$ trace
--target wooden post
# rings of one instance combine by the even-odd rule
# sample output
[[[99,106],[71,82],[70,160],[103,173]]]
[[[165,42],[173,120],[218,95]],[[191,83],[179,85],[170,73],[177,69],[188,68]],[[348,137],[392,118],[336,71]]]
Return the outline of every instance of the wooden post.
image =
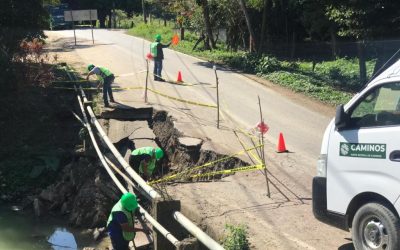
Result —
[[[94,41],[93,28],[92,20],[91,16],[92,18],[91,13],[92,10],[91,9],[89,10],[90,18],[91,30],[92,38],[92,42],[94,45]]]
[[[269,198],[271,197],[269,185],[269,181],[266,168],[265,159],[265,150],[264,141],[264,135],[260,129],[260,136],[262,145],[261,148],[261,153],[262,163],[264,166],[264,171],[266,179],[267,189],[267,195]],[[258,101],[260,112],[260,123],[263,123],[262,111],[261,107],[260,98],[258,95]]]
[[[147,65],[146,72],[146,76],[145,91],[145,101],[147,104],[148,99],[147,98],[148,82],[149,68],[149,59],[146,59],[146,67]]]
[[[76,36],[74,22],[72,11],[71,9],[70,14],[71,12],[71,18],[74,32],[75,46],[77,45],[76,40]]]
[[[216,65],[213,65],[213,67],[216,79],[216,83],[217,97],[217,127],[219,130],[219,122],[220,124],[219,113],[220,113],[219,110],[219,82],[216,69]]]

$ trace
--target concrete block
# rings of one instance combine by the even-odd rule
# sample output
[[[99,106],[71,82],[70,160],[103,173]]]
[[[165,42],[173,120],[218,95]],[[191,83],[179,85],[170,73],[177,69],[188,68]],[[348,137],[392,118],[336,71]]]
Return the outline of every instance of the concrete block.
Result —
[[[153,202],[153,208],[152,213],[155,219],[169,231],[173,235],[179,240],[184,238],[188,234],[185,230],[172,216],[174,211],[180,211],[180,201],[176,200],[168,201],[164,201],[160,199],[154,199]],[[155,229],[153,233],[154,237],[154,250],[173,250],[177,248],[171,243],[162,235],[160,235]]]

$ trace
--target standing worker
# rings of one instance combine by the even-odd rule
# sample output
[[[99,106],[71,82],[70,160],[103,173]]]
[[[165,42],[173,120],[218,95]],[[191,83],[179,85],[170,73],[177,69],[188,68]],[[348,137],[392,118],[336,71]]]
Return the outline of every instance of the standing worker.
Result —
[[[120,200],[116,203],[112,209],[107,222],[107,226],[111,240],[112,244],[114,250],[129,250],[129,242],[134,240],[135,234],[134,223],[135,219],[135,215],[134,215],[138,208],[138,203],[135,195],[130,193],[126,193],[122,195]]]
[[[97,67],[93,64],[89,64],[87,68],[89,72],[85,80],[89,80],[90,75],[96,74],[98,78],[103,85],[103,95],[104,105],[105,107],[109,107],[108,97],[109,95],[110,101],[110,102],[114,102],[111,85],[113,82],[115,78],[114,74],[111,71],[104,67]],[[99,89],[100,84],[97,86]]]
[[[162,44],[161,43],[161,36],[162,35],[158,34],[155,37],[155,42],[151,43],[150,50],[152,56],[154,60],[154,70],[153,72],[155,81],[160,81],[164,82],[165,80],[161,78],[161,74],[162,72],[164,55],[163,52],[163,48],[166,48],[170,46],[171,42],[166,45]]]
[[[164,155],[164,154],[163,150],[157,147],[158,148],[150,147],[142,147],[132,151],[129,161],[130,166],[132,166],[134,170],[140,174],[145,180],[151,178],[156,166],[156,161],[160,160]]]

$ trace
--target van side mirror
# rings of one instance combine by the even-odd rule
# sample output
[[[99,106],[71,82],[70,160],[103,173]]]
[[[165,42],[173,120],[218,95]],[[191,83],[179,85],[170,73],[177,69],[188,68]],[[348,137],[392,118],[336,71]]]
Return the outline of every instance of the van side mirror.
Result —
[[[337,105],[336,111],[335,122],[335,126],[337,130],[339,130],[346,127],[348,125],[350,118],[350,117],[344,110],[344,105],[342,104],[338,106]]]

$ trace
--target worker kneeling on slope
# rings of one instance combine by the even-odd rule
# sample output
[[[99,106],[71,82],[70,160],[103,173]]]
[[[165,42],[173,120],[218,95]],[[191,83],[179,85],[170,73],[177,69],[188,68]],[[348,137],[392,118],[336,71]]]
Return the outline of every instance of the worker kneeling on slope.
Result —
[[[135,230],[134,226],[135,218],[135,213],[139,215],[138,203],[135,195],[130,193],[126,193],[122,195],[120,200],[116,203],[112,209],[108,219],[107,226],[111,240],[112,244],[114,250],[129,250],[129,242],[135,239]]]
[[[164,154],[163,150],[159,148],[149,147],[142,147],[132,151],[129,161],[130,166],[137,172],[146,180],[150,179],[151,178],[156,167],[156,161],[160,160],[164,155]]]

